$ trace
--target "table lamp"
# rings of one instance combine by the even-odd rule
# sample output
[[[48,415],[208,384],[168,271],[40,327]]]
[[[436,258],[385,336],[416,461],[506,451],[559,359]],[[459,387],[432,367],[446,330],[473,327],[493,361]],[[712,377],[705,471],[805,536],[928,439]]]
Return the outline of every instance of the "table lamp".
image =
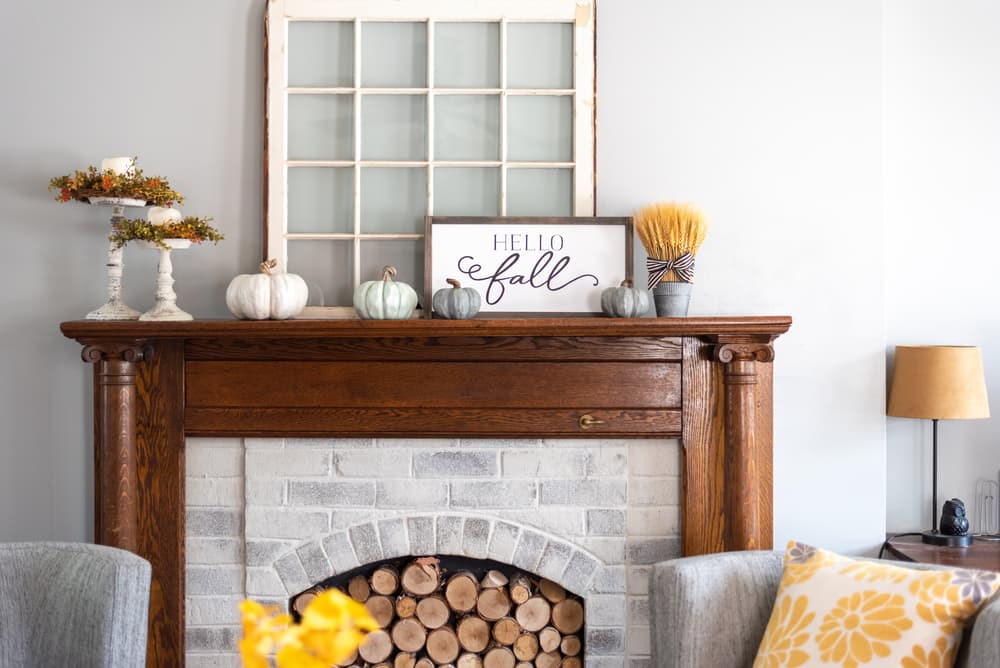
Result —
[[[938,419],[977,419],[990,417],[982,360],[979,348],[972,346],[896,346],[887,414],[896,417],[932,419],[933,430],[932,530],[923,532],[923,542],[936,545],[965,546],[972,543],[971,535],[958,536],[942,534],[938,531],[937,516]]]

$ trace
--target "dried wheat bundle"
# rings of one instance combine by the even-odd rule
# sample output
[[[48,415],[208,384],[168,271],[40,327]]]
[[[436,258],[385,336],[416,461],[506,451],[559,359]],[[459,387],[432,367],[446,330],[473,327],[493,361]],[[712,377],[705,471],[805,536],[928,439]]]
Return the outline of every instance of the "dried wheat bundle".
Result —
[[[634,227],[648,254],[647,267],[650,273],[649,288],[651,289],[661,281],[673,281],[692,282],[694,258],[707,233],[703,214],[691,204],[667,202],[651,205],[640,209],[633,217]]]

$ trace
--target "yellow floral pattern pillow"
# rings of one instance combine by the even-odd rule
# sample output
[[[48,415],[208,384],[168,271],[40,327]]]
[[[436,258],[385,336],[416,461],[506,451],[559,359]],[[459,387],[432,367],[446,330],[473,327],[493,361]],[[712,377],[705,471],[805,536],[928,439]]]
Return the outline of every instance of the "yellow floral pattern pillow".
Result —
[[[784,562],[784,570],[773,610],[753,668],[793,668],[815,666],[852,668],[952,666],[966,623],[1000,587],[1000,573],[959,569],[921,571],[878,562],[858,561],[793,541],[788,544]]]

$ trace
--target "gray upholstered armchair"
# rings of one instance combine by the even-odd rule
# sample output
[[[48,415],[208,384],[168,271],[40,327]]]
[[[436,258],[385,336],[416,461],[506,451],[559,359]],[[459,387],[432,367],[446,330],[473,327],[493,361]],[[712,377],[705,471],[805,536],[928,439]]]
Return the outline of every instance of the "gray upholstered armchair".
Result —
[[[745,668],[751,666],[771,614],[783,568],[782,552],[734,552],[677,559],[657,564],[651,574],[650,593],[653,667],[658,668]],[[1000,657],[1000,600],[995,599],[979,612],[971,629],[967,630],[956,666],[964,668],[997,668]],[[914,564],[901,564],[911,568],[932,569],[936,566]]]
[[[115,548],[73,543],[0,543],[0,667],[84,666],[91,667],[138,668],[145,665],[150,575],[150,563],[136,555]]]

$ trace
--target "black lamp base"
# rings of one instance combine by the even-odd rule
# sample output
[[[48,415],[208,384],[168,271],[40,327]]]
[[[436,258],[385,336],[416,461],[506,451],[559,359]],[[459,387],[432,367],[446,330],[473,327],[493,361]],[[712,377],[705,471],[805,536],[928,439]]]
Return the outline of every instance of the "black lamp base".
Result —
[[[949,535],[940,533],[936,531],[926,531],[922,533],[922,542],[929,544],[940,546],[955,547],[967,547],[973,544],[973,535]]]

